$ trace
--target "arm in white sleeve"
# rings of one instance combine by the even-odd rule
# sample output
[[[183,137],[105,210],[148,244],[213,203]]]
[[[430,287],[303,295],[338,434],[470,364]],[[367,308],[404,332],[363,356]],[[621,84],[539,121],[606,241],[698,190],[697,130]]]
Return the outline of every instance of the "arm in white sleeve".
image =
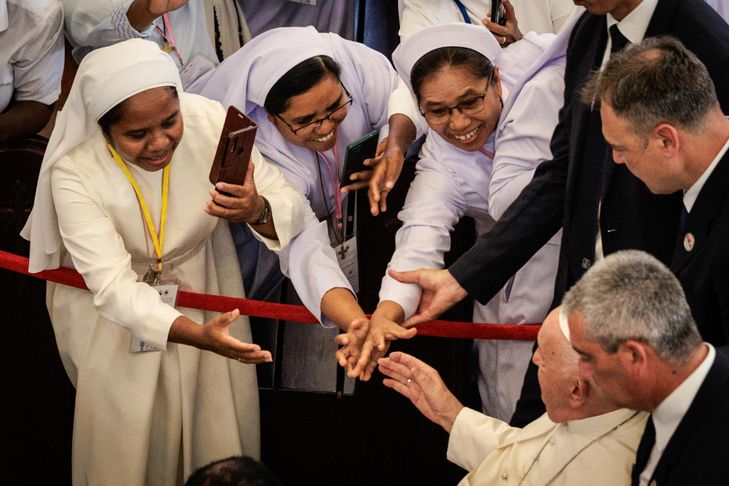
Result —
[[[141,32],[132,27],[127,17],[127,10],[134,0],[123,0],[119,1],[107,0],[63,0],[66,34],[74,48],[83,48],[87,51],[91,49],[110,45],[133,38],[142,38],[149,39],[154,31],[154,23]]]
[[[34,101],[47,105],[54,103],[60,94],[64,60],[63,15],[60,3],[56,3],[53,8],[49,8],[47,12],[43,12],[44,18],[34,18],[34,25],[21,25],[13,27],[24,30],[17,32],[18,41],[22,42],[22,46],[12,58],[13,82],[13,99],[17,101]]]
[[[92,198],[70,160],[64,157],[51,168],[51,184],[54,204],[56,208],[60,233],[77,271],[82,275],[87,286],[92,293],[94,306],[103,317],[129,329],[134,335],[159,348],[166,347],[169,330],[173,322],[182,313],[162,302],[157,291],[145,283],[137,281],[138,276],[131,266],[131,258],[111,219],[101,206]]]
[[[295,188],[288,184],[281,171],[262,156],[254,146],[251,156],[251,161],[254,165],[254,180],[258,194],[266,198],[271,206],[271,212],[278,240],[267,239],[255,231],[255,227],[251,226],[252,233],[270,249],[278,252],[287,246],[295,236],[301,232],[306,223],[308,214],[311,212],[308,202],[299,194]]]
[[[459,10],[455,3],[450,0],[441,0],[437,1],[429,0],[405,0],[400,18],[400,26],[399,35],[401,43],[413,34],[430,26],[454,22],[459,22],[463,20]]]
[[[292,282],[305,307],[326,327],[335,327],[335,323],[324,316],[321,309],[322,299],[327,292],[334,288],[345,288],[354,295],[353,290],[340,268],[336,254],[330,243],[328,230],[326,221],[319,222],[313,213],[309,210],[306,219],[306,226],[279,255],[281,270]]]
[[[463,215],[465,210],[465,205],[458,182],[437,170],[438,164],[428,164],[428,160],[422,159],[418,163],[418,172],[409,189],[404,206],[398,215],[403,224],[396,234],[396,249],[387,268],[399,271],[406,271],[420,268],[439,269],[444,265],[443,256],[450,247],[450,232]],[[409,318],[417,308],[422,291],[418,285],[401,283],[386,274],[383,278],[379,296],[380,301],[389,300],[396,302],[403,308],[405,319]]]
[[[517,434],[522,429],[509,426],[504,422],[468,408],[463,408],[454,422],[449,438],[447,454],[448,460],[469,471],[473,470],[481,464],[489,454]]]
[[[406,116],[414,123],[416,130],[416,139],[427,133],[428,127],[426,120],[420,114],[419,109],[413,97],[406,84],[398,77],[398,82],[397,86],[390,95],[388,102],[388,119],[395,114],[402,114]],[[379,138],[383,139],[382,131]],[[383,127],[383,132],[387,127]]]
[[[537,166],[544,161],[552,158],[550,141],[558,120],[559,110],[562,104],[564,87],[563,72],[561,66],[549,66],[523,87],[508,115],[509,119],[500,128],[496,141],[496,150],[489,187],[489,210],[492,217],[496,220],[500,219],[504,212],[531,180]]]

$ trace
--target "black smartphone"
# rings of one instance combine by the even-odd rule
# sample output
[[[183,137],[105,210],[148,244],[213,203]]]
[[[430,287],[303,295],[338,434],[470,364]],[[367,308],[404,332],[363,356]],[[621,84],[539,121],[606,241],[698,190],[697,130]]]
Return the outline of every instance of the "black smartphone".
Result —
[[[373,130],[359,139],[347,145],[340,185],[343,187],[357,181],[350,180],[351,174],[361,171],[372,170],[372,168],[364,165],[364,160],[375,157],[378,142],[379,130]]]
[[[490,18],[491,22],[495,23],[502,26],[506,24],[506,13],[504,5],[502,4],[500,0],[491,0],[491,14]]]

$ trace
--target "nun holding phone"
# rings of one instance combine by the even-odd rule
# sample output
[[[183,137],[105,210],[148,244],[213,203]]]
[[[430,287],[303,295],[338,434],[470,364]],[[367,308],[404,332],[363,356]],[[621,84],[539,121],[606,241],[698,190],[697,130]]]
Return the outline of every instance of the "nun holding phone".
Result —
[[[354,297],[357,285],[356,243],[347,221],[347,192],[367,186],[370,171],[355,172],[351,179],[354,184],[343,187],[342,179],[346,147],[375,129],[380,131],[378,157],[367,162],[373,164],[383,159],[395,159],[400,168],[407,146],[415,138],[417,113],[409,95],[390,102],[390,96],[401,80],[385,56],[361,44],[346,40],[333,33],[319,33],[312,27],[289,27],[271,30],[256,37],[218,67],[193,84],[192,91],[219,101],[225,106],[235,105],[258,124],[256,145],[263,155],[283,172],[288,182],[307,198],[319,221],[307,221],[307,227],[279,257],[281,271],[290,278],[304,305],[327,326],[335,324],[346,331],[353,320],[365,318]],[[256,269],[243,268],[244,274],[256,273],[257,278],[251,286],[254,297],[263,297],[278,283],[275,257],[248,237],[246,228],[231,224],[242,265],[252,260],[245,255],[258,251]],[[414,334],[395,326],[392,330],[403,337]]]

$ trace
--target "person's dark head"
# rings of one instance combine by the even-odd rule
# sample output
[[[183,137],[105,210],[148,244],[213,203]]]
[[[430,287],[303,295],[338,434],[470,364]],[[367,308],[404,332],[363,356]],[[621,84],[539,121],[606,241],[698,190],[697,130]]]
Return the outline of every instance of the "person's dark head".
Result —
[[[496,128],[502,109],[501,92],[498,69],[482,54],[470,48],[446,46],[435,49],[422,56],[413,66],[410,77],[411,85],[421,111],[430,127],[450,143],[466,151],[475,151],[482,147]]]
[[[195,471],[186,481],[185,486],[281,486],[282,484],[274,474],[261,463],[248,456],[235,456],[213,462]]]
[[[174,86],[162,86],[142,91],[133,95],[117,104],[100,117],[97,123],[111,145],[123,159],[148,171],[160,170],[170,163],[174,152],[182,137],[184,127],[177,90]]]
[[[280,78],[272,87],[266,96],[264,107],[268,113],[269,120],[274,124],[285,139],[295,144],[319,151],[329,150],[336,142],[337,128],[347,115],[351,98],[340,80],[340,67],[330,56],[320,55],[308,59],[296,65]]]
[[[633,174],[644,182],[652,192],[665,195],[691,186],[693,174],[686,172],[684,156],[688,155],[684,134],[693,137],[700,136],[721,112],[714,85],[706,68],[699,59],[678,41],[669,37],[645,39],[641,44],[628,47],[611,58],[603,71],[592,76],[582,90],[583,101],[587,103],[600,103],[603,133],[612,150],[613,159],[619,164],[624,163]]]

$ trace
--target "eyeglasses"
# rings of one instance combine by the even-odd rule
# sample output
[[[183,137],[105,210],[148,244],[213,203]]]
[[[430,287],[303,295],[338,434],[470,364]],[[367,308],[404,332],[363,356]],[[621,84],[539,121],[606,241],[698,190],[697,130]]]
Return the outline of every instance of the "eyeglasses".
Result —
[[[331,118],[353,103],[353,99],[344,85],[340,83],[343,89],[343,95],[345,95],[347,99],[346,101],[332,110],[325,116],[295,128],[278,114],[274,115],[284,123],[294,135],[295,135],[302,130],[308,128],[312,128],[316,125],[321,126],[322,123],[327,120],[331,121]]]
[[[426,110],[421,112],[428,122],[435,125],[446,123],[451,118],[453,111],[458,110],[464,115],[473,115],[477,114],[483,110],[485,105],[485,97],[487,96],[494,70],[492,69],[491,74],[489,75],[486,88],[481,95],[464,100],[457,104],[451,107],[440,107]]]

